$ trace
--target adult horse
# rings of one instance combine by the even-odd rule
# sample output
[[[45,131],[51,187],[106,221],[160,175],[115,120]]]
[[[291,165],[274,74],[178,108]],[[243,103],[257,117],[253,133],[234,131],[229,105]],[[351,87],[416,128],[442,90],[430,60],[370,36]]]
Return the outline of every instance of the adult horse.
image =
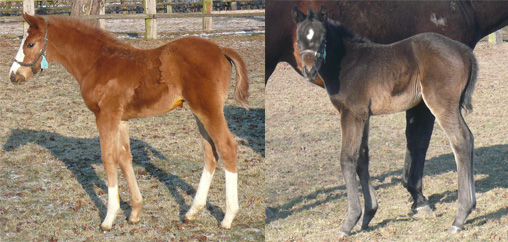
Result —
[[[477,62],[470,48],[461,43],[435,33],[424,33],[387,45],[373,43],[352,33],[339,22],[328,20],[326,8],[322,5],[315,17],[312,9],[307,16],[295,6],[293,10],[294,20],[297,24],[297,41],[301,55],[304,77],[313,83],[319,74],[323,80],[331,102],[340,113],[342,140],[340,159],[341,170],[346,184],[348,203],[348,216],[339,232],[341,236],[348,236],[362,214],[358,190],[357,173],[360,178],[365,201],[365,211],[361,229],[366,229],[376,212],[378,207],[374,190],[369,176],[368,137],[370,116],[404,111],[423,102],[436,117],[450,141],[457,165],[458,173],[458,208],[451,232],[457,232],[463,229],[466,218],[476,206],[475,190],[473,172],[473,136],[462,117],[461,109],[472,110],[471,100],[477,78]]]
[[[128,120],[162,114],[170,111],[186,102],[195,116],[204,145],[204,168],[192,206],[185,216],[187,220],[194,220],[198,212],[204,208],[207,195],[218,160],[222,161],[225,168],[226,190],[226,212],[220,227],[229,228],[239,209],[237,190],[237,144],[227,125],[223,109],[230,83],[233,65],[236,67],[235,99],[243,106],[247,106],[248,90],[248,82],[246,65],[238,53],[231,48],[221,47],[210,41],[195,37],[181,38],[155,49],[141,50],[119,41],[103,30],[91,27],[76,19],[60,17],[51,17],[47,21],[42,17],[22,14],[29,25],[27,38],[23,40],[10,72],[10,80],[15,84],[24,83],[42,68],[47,68],[48,62],[59,62],[74,76],[80,86],[81,94],[87,107],[94,113],[100,137],[102,159],[107,177],[108,193],[107,214],[101,225],[102,230],[110,230],[120,208],[118,193],[117,169],[119,165],[125,176],[130,190],[132,211],[129,217],[129,222],[134,223],[138,222],[142,204],[142,199],[133,170],[128,131]]]
[[[347,0],[327,1],[296,0],[276,1],[270,0],[266,6],[265,80],[266,82],[279,62],[287,62],[301,74],[302,67],[296,41],[296,25],[292,19],[291,8],[296,5],[305,12],[307,8],[316,9],[323,4],[327,9],[329,18],[340,21],[342,24],[356,33],[377,43],[386,44],[401,40],[419,33],[430,32],[438,33],[463,43],[473,49],[481,38],[503,27],[508,25],[508,1],[460,1],[456,0],[442,1],[351,1]],[[416,210],[424,209],[430,211],[427,200],[422,192],[422,181],[425,158],[433,130],[435,118],[424,103],[420,104],[406,111],[406,128],[407,148],[402,178],[404,187],[409,191],[414,202],[412,208]],[[315,84],[324,87],[323,82],[319,77]]]

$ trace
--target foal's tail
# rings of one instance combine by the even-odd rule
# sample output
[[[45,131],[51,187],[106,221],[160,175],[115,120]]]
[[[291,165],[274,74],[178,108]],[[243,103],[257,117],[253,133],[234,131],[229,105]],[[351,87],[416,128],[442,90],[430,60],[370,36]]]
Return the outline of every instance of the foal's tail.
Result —
[[[475,87],[477,80],[478,66],[477,61],[472,51],[470,53],[471,65],[468,82],[467,81],[466,86],[462,94],[461,101],[461,106],[466,112],[467,113],[472,111],[473,110],[472,101],[472,97]]]
[[[225,47],[221,47],[222,53],[235,65],[236,71],[235,97],[235,98],[244,108],[248,109],[248,99],[247,101],[249,95],[248,90],[249,86],[247,72],[246,64],[238,53],[234,50],[230,48]]]

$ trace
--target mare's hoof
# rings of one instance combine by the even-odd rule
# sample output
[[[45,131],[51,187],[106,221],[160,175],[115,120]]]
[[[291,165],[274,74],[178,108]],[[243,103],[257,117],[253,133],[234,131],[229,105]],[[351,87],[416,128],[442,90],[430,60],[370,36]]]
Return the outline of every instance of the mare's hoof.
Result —
[[[451,231],[452,234],[456,234],[462,231],[463,229],[460,228],[456,226],[452,226]]]

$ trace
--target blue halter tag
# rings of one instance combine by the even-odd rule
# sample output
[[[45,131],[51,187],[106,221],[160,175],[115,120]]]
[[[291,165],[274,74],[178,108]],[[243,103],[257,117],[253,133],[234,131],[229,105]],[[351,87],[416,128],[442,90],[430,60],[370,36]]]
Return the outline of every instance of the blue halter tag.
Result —
[[[41,65],[41,69],[48,69],[49,67],[49,65],[44,55],[42,57]]]

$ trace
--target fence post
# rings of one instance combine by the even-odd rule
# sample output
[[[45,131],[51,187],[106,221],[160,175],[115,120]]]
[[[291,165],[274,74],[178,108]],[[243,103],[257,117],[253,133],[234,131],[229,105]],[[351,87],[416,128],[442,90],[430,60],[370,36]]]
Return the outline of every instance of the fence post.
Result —
[[[23,12],[32,15],[36,14],[35,13],[34,0],[23,0]],[[27,31],[29,27],[28,23],[25,20],[23,23],[23,38],[25,38],[27,33]]]
[[[501,44],[503,41],[503,37],[501,31],[502,30],[499,30],[493,33],[489,34],[488,39],[489,44],[496,45]]]
[[[146,18],[145,21],[145,38],[146,40],[150,40],[157,39],[157,23],[155,18]],[[156,14],[156,1],[154,0],[144,0],[144,5],[145,13],[148,14]]]
[[[99,2],[100,6],[99,15],[105,15],[105,8],[106,2],[107,1],[103,0]],[[99,19],[99,26],[101,29],[105,29],[106,28],[105,23],[105,19]]]
[[[211,14],[213,2],[213,0],[203,0],[203,5],[202,10],[204,14]],[[212,17],[203,17],[203,30],[210,31],[212,30]]]

